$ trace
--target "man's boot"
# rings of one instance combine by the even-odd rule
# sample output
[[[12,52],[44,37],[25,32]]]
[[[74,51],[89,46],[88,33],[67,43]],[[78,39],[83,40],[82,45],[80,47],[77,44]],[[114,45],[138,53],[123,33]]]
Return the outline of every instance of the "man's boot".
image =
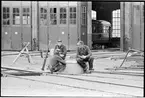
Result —
[[[89,72],[87,65],[84,69],[84,73],[90,73],[90,70]]]

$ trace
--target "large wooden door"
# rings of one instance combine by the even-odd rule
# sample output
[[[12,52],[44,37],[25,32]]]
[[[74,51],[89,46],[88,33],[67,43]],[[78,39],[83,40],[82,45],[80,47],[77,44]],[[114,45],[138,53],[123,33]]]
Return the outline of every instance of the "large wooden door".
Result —
[[[29,46],[28,47],[29,50],[31,50],[32,46],[32,30],[31,26],[32,28],[31,17],[31,6],[32,6],[30,1],[24,1],[26,2],[22,2],[22,29],[21,27],[22,31],[22,42],[30,42]]]
[[[86,46],[87,44],[87,2],[81,2],[81,13],[80,11],[81,15],[81,19],[80,17],[81,21],[81,32],[80,37],[81,35],[81,40],[83,41]]]
[[[1,40],[2,50],[11,50],[11,24],[10,11],[11,13],[10,9],[12,9],[8,6],[5,6],[3,3],[2,10],[2,15],[1,13],[2,17],[2,39]]]
[[[12,9],[12,25],[11,29],[12,37],[11,35],[12,41],[12,50],[21,50],[22,46],[22,38],[21,23],[21,7],[19,6],[13,6]]]
[[[49,39],[48,32],[49,34],[48,29],[49,24],[48,19],[48,12],[49,14],[48,9],[48,3],[46,2],[39,2],[39,50],[47,50],[48,48],[48,41]]]
[[[59,27],[58,30],[59,28],[58,34],[58,38],[60,38],[65,46],[66,46],[67,50],[68,50],[69,46],[68,48],[69,44],[68,46],[69,43],[68,42],[69,37],[68,39],[69,30],[68,32],[69,28],[68,30],[68,16],[69,18],[68,13],[68,2],[59,2],[58,7],[59,5],[58,10],[58,23]]]
[[[59,13],[58,15],[59,10],[58,7],[58,3],[56,2],[49,2],[49,12],[50,10],[49,17],[49,40],[51,41],[51,45],[50,48],[54,48],[58,39],[59,39],[60,35],[59,28],[59,23],[58,25],[59,21],[58,18],[59,20]]]
[[[69,16],[69,22],[68,20],[69,24],[68,28],[69,30],[69,50],[76,50],[76,45],[78,41],[78,33],[79,33],[81,32],[77,32],[78,24],[77,26],[78,22],[77,20],[78,16],[78,12],[77,14],[78,7],[77,6],[77,2],[69,2],[69,14],[68,12]]]

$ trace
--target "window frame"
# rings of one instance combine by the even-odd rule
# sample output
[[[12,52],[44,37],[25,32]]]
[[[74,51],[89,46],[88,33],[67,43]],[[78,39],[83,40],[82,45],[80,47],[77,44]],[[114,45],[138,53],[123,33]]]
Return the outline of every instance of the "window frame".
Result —
[[[40,9],[40,13],[39,20],[40,18],[39,22],[40,20],[39,25],[47,26],[48,24],[48,10],[47,6],[42,7],[41,5]],[[42,11],[41,13],[41,9],[43,9]],[[46,13],[45,11],[46,9]],[[45,16],[46,16],[46,17],[45,18]]]
[[[68,24],[67,23],[67,7],[60,7],[59,10],[59,20],[60,18],[59,24],[64,25]],[[61,10],[62,8],[62,12]],[[65,8],[65,12],[64,10]],[[64,16],[65,16],[65,17],[64,18]]]
[[[21,8],[16,6],[16,7],[12,7],[12,25],[21,25]],[[17,13],[14,13],[14,8],[16,9],[19,9],[19,13],[18,12]],[[19,15],[19,19],[15,19],[14,14],[16,16],[16,15]],[[19,20],[19,24],[16,24],[16,20]],[[15,22],[14,22],[15,21]],[[15,23],[15,24],[14,24]]]
[[[50,20],[50,25],[56,25],[58,24],[57,15],[57,7],[50,7],[49,11],[50,9],[50,14],[49,12],[50,16],[49,14]],[[54,9],[56,9],[56,12],[54,12]],[[55,16],[55,17],[54,18],[54,16]],[[54,23],[55,23],[56,24],[54,24]]]
[[[87,6],[81,6],[81,25],[87,25]]]
[[[31,25],[31,8],[27,6],[23,6],[25,7],[22,7],[22,25]],[[23,20],[23,18],[24,14],[26,18],[24,19]],[[25,20],[26,20],[26,24],[24,24],[24,20]],[[26,11],[24,13],[24,9],[26,9]],[[28,8],[29,10],[30,11],[27,10]]]
[[[118,10],[114,10],[112,13],[112,37],[120,37],[121,36],[120,33],[121,35],[120,31],[121,33],[120,28],[121,30],[120,25],[120,9],[116,9]]]
[[[11,25],[11,16],[10,16],[10,10],[12,9],[9,7],[8,6],[2,6],[2,24],[3,26],[10,26]],[[6,12],[4,12],[4,8],[9,9],[9,12],[6,10]],[[4,19],[4,16],[6,16],[5,18],[7,19]],[[7,15],[9,15],[7,16]],[[9,17],[8,17],[9,16]],[[9,22],[8,21],[9,21]],[[7,23],[8,22],[8,23]]]
[[[70,6],[69,9],[69,24],[74,25],[76,25],[77,13],[77,7],[75,6]],[[72,12],[71,10],[72,8]],[[72,14],[72,18],[71,16]],[[75,10],[74,11],[74,9],[75,9]],[[74,18],[74,16],[75,16],[75,17]]]

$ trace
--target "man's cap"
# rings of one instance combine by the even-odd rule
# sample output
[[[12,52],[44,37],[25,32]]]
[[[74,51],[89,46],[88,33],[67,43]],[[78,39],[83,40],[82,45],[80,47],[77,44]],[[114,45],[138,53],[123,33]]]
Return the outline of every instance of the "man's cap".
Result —
[[[60,40],[59,38],[58,42],[62,42],[61,38]]]
[[[77,44],[80,43],[82,45],[84,45],[84,42],[80,40],[80,42],[79,40]]]

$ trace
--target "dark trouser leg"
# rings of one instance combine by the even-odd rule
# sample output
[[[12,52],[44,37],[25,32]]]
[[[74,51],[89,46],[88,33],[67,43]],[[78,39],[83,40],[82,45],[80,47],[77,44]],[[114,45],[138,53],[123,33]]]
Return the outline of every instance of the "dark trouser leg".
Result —
[[[60,63],[58,67],[57,66],[57,71],[61,72],[64,71],[64,70],[66,67],[67,66]]]
[[[50,70],[52,73],[55,72],[56,72],[57,68],[59,65],[60,64],[55,64],[57,65],[53,65]]]
[[[89,65],[89,70],[93,69],[93,63],[94,59],[95,58],[91,57],[88,59]]]
[[[87,66],[84,60],[80,58],[77,58],[77,62],[84,70],[85,72],[87,68],[86,69]]]
[[[65,57],[67,56],[60,57],[63,58],[61,59],[65,60]]]
[[[54,73],[55,72],[60,71],[60,72],[64,70],[66,67],[67,66],[60,63],[56,66],[52,68],[54,69],[52,69]]]

